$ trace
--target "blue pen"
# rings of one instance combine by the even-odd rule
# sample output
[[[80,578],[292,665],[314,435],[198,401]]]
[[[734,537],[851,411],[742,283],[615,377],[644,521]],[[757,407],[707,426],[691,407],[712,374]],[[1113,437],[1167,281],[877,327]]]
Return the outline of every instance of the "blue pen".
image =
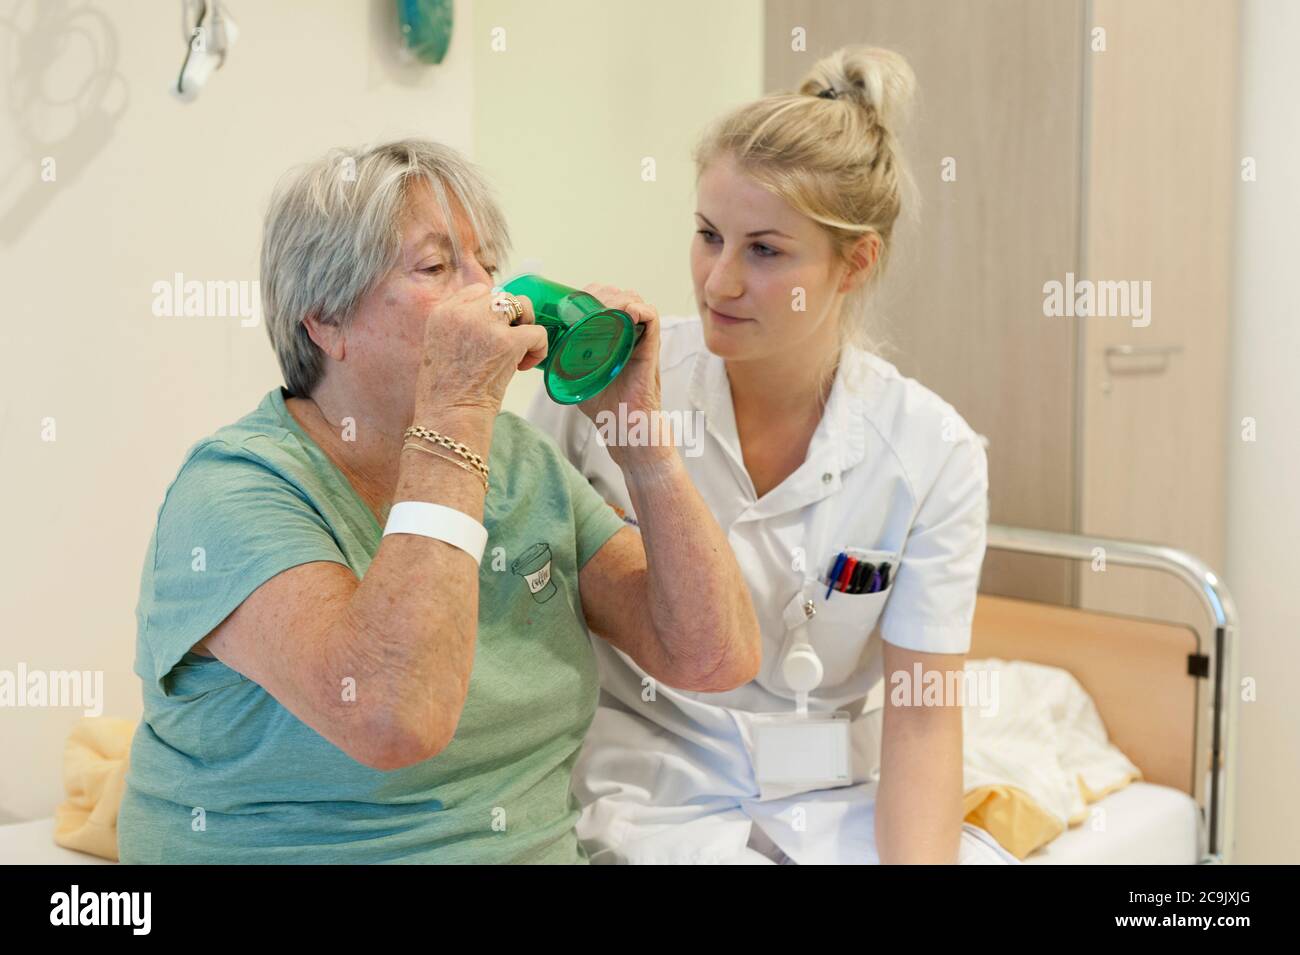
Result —
[[[882,578],[880,569],[878,567],[872,574],[868,586],[867,593],[872,594],[879,592],[882,588]],[[883,564],[880,566],[887,566]]]
[[[828,599],[837,581],[847,559],[847,554],[844,552],[840,552],[836,559],[829,577],[830,582],[825,595],[824,600]]]

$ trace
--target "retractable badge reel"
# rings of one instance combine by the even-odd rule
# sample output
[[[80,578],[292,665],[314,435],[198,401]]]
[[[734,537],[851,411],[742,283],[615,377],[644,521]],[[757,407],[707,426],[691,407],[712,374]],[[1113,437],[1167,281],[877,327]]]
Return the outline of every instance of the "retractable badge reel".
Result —
[[[799,591],[786,607],[784,619],[794,638],[782,662],[782,678],[797,696],[793,713],[761,714],[755,724],[755,769],[757,782],[771,786],[792,786],[807,790],[847,785],[851,782],[849,714],[843,711],[828,713],[808,713],[808,694],[820,686],[824,673],[820,658],[806,638],[808,622],[816,615],[816,605],[804,591]]]

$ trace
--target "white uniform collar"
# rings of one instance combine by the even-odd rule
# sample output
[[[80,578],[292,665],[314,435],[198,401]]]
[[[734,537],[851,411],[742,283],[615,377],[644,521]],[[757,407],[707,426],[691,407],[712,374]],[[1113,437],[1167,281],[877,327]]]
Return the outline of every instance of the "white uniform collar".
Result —
[[[759,520],[816,502],[842,488],[842,473],[864,460],[866,440],[866,405],[875,382],[872,367],[856,349],[845,349],[821,420],[811,439],[806,459],[800,467],[745,515]],[[738,482],[746,475],[724,359],[702,347],[696,357],[687,397],[692,406],[704,414],[707,429],[719,442],[738,470]]]

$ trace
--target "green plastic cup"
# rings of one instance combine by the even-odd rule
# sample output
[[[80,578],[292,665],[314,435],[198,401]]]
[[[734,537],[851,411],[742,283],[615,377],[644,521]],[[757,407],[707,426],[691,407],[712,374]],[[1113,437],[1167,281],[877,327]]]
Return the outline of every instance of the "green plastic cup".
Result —
[[[532,301],[536,323],[545,329],[548,337],[548,356],[537,366],[543,370],[546,390],[551,399],[560,404],[574,404],[587,400],[607,387],[623,369],[645,329],[622,310],[607,308],[590,294],[532,274],[524,274],[501,286],[507,293],[526,296]]]

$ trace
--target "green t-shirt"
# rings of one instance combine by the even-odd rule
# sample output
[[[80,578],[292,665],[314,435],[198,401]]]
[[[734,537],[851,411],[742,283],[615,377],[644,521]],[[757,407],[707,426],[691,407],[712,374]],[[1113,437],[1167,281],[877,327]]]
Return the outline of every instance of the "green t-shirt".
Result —
[[[143,682],[144,716],[134,736],[118,827],[123,863],[585,862],[574,831],[578,808],[570,790],[571,771],[598,700],[597,670],[579,596],[578,571],[624,523],[545,437],[512,413],[497,417],[489,459],[492,477],[483,521],[490,534],[481,567],[477,644],[468,695],[453,742],[434,758],[399,770],[381,771],[361,765],[300,721],[257,684],[215,659],[188,652],[262,583],[288,568],[310,561],[341,562],[361,579],[380,544],[382,529],[338,469],[289,414],[278,387],[250,414],[191,447],[164,499],[146,554],[139,601],[136,670]]]

